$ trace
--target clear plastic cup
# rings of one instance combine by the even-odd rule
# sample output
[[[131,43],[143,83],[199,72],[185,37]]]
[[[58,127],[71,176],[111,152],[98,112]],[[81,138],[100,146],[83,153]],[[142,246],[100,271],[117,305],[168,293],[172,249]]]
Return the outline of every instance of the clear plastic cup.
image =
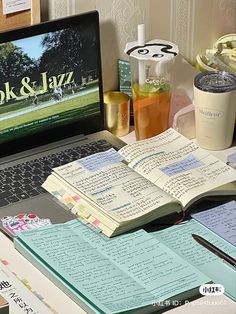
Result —
[[[177,46],[169,42],[161,40],[153,40],[141,46],[133,43],[127,44],[126,49],[126,53],[130,56],[132,89],[135,132],[137,140],[146,139],[161,133],[169,128],[169,115],[171,96],[173,72],[172,72],[174,57],[178,52]]]

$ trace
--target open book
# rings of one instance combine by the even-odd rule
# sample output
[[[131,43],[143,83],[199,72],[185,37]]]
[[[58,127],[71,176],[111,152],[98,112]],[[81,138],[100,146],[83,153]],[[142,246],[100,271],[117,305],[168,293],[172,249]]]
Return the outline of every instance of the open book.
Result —
[[[17,250],[22,254],[35,266],[88,313],[113,314],[118,313],[141,314],[156,313],[167,308],[187,303],[194,297],[200,296],[199,290],[200,286],[212,280],[157,239],[143,230],[140,230],[109,239],[103,235],[92,231],[76,219],[63,224],[58,224],[20,232],[14,240],[14,244]]]
[[[52,173],[42,185],[46,190],[56,197],[76,214],[89,223],[100,229],[105,234],[110,237],[130,230],[172,213],[184,211],[197,200],[208,195],[219,195],[236,194],[236,171],[174,130],[170,129],[152,138],[127,145],[117,152],[112,149],[105,152],[95,154],[53,169]]]

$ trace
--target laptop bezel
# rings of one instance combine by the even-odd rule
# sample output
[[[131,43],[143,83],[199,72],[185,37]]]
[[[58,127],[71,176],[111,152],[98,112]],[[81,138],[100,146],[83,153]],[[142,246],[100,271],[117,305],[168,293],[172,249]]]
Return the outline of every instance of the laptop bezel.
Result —
[[[100,39],[99,22],[99,13],[96,11],[92,11],[64,18],[45,22],[22,28],[19,28],[0,33],[0,44],[41,34],[55,31],[84,23],[88,24],[92,22],[96,23],[97,52],[98,62],[97,67],[98,71],[99,87],[100,109],[100,113],[94,117],[88,118],[51,129],[47,129],[34,134],[6,142],[0,143],[0,157],[4,157],[39,146],[80,134],[90,134],[104,129],[103,116],[103,96],[102,73]]]

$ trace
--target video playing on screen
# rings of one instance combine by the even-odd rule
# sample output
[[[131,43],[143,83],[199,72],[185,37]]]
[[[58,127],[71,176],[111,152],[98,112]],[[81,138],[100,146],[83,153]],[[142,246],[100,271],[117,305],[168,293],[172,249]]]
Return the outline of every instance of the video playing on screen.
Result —
[[[83,118],[98,114],[100,111],[99,102],[98,59],[95,26],[92,24],[85,29],[81,26],[72,27],[57,31],[0,44],[0,142],[5,142],[20,137],[33,134],[54,127],[67,124],[73,121],[78,121]]]

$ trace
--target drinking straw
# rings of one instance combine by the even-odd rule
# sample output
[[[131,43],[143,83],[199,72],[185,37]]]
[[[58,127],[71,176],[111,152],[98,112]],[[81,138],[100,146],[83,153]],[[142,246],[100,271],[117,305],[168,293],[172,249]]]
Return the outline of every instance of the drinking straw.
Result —
[[[144,60],[139,60],[138,63],[138,67],[139,81],[139,85],[143,85],[145,82],[146,77],[145,72],[145,65]],[[138,27],[138,45],[141,46],[145,45],[145,25],[143,24],[139,24]]]

